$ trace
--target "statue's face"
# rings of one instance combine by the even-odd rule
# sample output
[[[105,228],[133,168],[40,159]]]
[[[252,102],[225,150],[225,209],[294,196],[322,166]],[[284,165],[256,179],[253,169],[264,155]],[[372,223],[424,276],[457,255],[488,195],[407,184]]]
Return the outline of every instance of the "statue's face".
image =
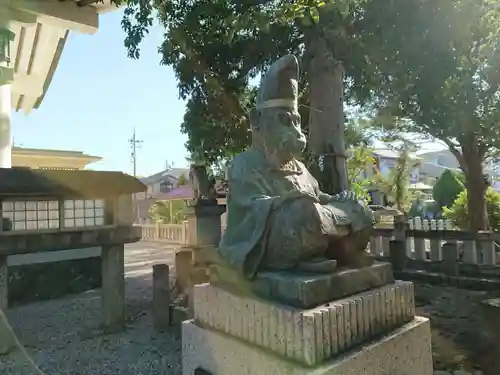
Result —
[[[264,144],[265,149],[269,156],[272,155],[278,160],[285,163],[295,157],[299,157],[306,145],[306,138],[302,131],[300,126],[301,120],[299,113],[286,108],[271,108],[261,110],[257,132],[260,133],[260,138]]]

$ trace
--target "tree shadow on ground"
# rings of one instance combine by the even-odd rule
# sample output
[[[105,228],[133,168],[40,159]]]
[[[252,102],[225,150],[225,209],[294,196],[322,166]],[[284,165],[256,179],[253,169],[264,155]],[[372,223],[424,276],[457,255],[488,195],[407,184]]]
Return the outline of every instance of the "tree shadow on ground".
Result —
[[[480,371],[485,375],[498,375],[500,371],[500,315],[498,309],[486,306],[480,302],[499,295],[498,292],[490,292],[472,291],[448,287],[433,286],[416,283],[415,287],[417,306],[417,314],[430,318],[431,322],[434,370],[454,370],[463,369],[471,372]]]

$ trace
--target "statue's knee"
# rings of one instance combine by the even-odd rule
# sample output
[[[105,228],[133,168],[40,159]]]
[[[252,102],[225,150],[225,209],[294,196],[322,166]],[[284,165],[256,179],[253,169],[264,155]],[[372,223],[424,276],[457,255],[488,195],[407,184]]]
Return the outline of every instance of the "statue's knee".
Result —
[[[309,198],[299,198],[285,204],[278,209],[276,218],[281,221],[285,220],[287,222],[293,227],[300,228],[300,227],[315,228],[320,228],[320,218],[314,201]]]

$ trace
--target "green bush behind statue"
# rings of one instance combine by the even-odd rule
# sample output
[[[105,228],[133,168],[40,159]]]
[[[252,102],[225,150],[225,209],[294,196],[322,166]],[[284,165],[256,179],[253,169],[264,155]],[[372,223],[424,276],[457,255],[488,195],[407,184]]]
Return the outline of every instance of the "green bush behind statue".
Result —
[[[444,207],[443,209],[443,213],[446,218],[452,220],[453,224],[457,227],[464,230],[468,228],[468,213],[467,194],[467,190],[463,190],[458,196],[453,203],[450,208]],[[491,187],[486,190],[486,198],[488,218],[492,230],[496,231],[500,230],[500,193],[495,191]]]

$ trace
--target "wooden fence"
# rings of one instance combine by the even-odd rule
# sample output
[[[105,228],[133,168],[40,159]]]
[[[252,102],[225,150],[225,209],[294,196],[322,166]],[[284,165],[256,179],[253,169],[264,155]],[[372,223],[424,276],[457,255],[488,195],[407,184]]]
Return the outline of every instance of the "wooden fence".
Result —
[[[176,244],[187,244],[188,232],[188,226],[187,222],[184,222],[180,224],[163,224],[159,223],[153,224],[141,224],[135,225],[142,228],[142,240],[149,241],[159,241],[171,243]]]

